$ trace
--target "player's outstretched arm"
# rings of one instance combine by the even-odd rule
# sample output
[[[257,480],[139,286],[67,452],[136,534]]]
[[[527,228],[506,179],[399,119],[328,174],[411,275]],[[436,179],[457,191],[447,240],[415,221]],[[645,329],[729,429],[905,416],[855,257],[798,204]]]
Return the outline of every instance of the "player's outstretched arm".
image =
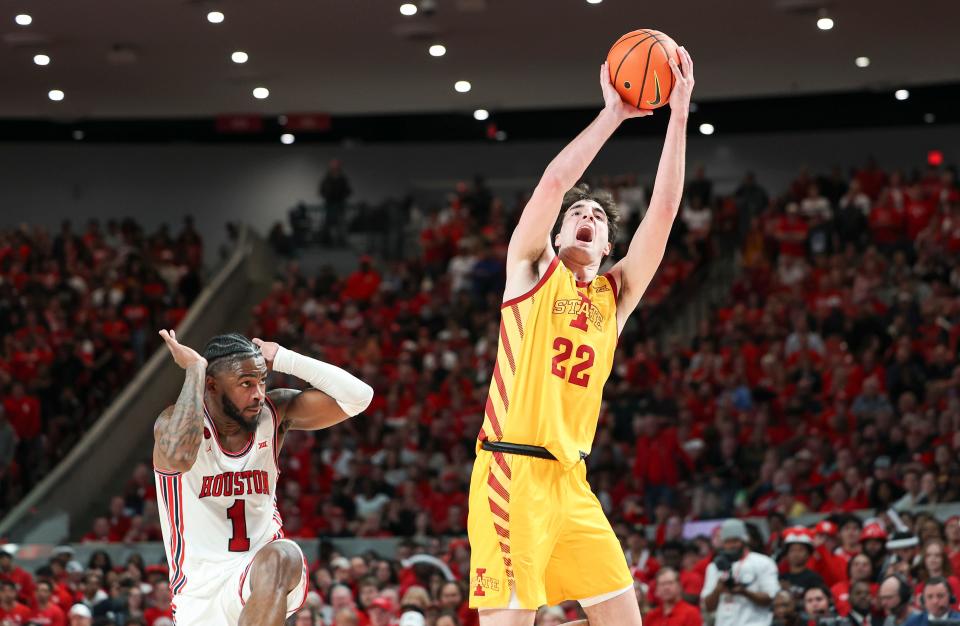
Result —
[[[694,80],[692,59],[684,47],[677,50],[681,60],[682,68],[671,58],[670,63],[675,79],[675,84],[670,97],[671,116],[652,194],[648,209],[629,246],[627,254],[611,271],[621,284],[621,292],[618,302],[618,324],[620,329],[636,307],[662,261],[668,238],[682,199],[685,171],[686,128]]]
[[[517,268],[529,268],[530,264],[541,260],[546,250],[552,251],[549,240],[550,233],[557,219],[564,194],[578,182],[603,145],[625,119],[649,115],[651,111],[641,110],[624,103],[611,83],[606,63],[600,69],[600,79],[605,105],[595,120],[558,154],[548,165],[522,213],[509,243],[507,259],[507,278],[509,291],[511,279]]]
[[[358,414],[368,407],[373,397],[373,389],[367,384],[339,367],[288,350],[276,343],[254,338],[253,342],[260,347],[269,368],[277,372],[293,375],[310,384],[314,388],[302,392],[288,389],[278,389],[270,392],[270,397],[278,409],[284,430],[314,430],[326,428]]]
[[[175,331],[160,330],[160,334],[166,343],[176,363],[185,370],[185,380],[176,404],[164,410],[155,422],[154,429],[155,442],[153,453],[154,466],[158,469],[182,472],[188,471],[195,463],[203,435],[203,418],[204,414],[203,399],[207,361],[194,350],[177,342]]]

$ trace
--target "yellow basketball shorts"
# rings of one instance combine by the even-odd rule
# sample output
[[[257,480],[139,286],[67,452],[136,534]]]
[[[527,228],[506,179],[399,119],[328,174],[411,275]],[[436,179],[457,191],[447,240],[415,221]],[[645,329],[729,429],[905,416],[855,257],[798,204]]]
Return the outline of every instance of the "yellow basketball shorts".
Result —
[[[588,600],[631,587],[633,581],[621,546],[587,481],[585,464],[581,462],[568,472],[555,460],[480,450],[473,469],[469,502],[468,531],[471,549],[470,607],[536,609],[545,604],[555,605],[565,600]]]

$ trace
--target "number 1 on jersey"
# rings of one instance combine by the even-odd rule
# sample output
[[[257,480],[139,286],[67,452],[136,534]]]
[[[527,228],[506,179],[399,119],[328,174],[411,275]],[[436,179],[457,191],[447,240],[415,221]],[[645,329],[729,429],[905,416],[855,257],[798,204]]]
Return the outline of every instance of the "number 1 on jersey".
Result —
[[[250,541],[247,532],[245,510],[245,500],[241,499],[237,499],[231,507],[227,509],[227,516],[232,524],[232,536],[228,543],[228,550],[232,552],[245,552],[249,550],[250,546]]]

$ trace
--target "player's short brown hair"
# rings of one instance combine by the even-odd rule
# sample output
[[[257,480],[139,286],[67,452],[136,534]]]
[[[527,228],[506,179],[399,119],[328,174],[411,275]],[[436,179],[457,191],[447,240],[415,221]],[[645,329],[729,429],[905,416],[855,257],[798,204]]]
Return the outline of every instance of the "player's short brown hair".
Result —
[[[554,230],[558,231],[567,211],[573,204],[585,200],[593,201],[600,205],[607,217],[608,227],[608,240],[611,244],[615,244],[619,228],[619,220],[620,214],[616,203],[611,193],[605,190],[592,190],[587,183],[581,183],[565,193],[562,203],[562,209]]]

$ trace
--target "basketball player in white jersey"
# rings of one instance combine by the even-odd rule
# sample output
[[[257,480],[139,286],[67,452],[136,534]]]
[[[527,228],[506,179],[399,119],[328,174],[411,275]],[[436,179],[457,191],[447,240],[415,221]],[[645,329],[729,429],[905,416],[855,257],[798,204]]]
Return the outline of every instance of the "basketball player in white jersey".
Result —
[[[161,334],[176,363],[186,371],[185,382],[176,404],[165,409],[156,421],[153,457],[162,530],[169,565],[173,612],[176,626],[279,626],[305,602],[308,585],[306,562],[297,544],[283,538],[282,521],[276,507],[276,487],[279,470],[278,457],[287,430],[314,430],[329,427],[365,410],[374,395],[369,386],[340,368],[287,350],[277,344],[234,334],[213,337],[201,354],[178,342],[174,331],[161,330]],[[305,391],[282,389],[266,390],[267,375],[271,370],[296,376],[313,386]]]

